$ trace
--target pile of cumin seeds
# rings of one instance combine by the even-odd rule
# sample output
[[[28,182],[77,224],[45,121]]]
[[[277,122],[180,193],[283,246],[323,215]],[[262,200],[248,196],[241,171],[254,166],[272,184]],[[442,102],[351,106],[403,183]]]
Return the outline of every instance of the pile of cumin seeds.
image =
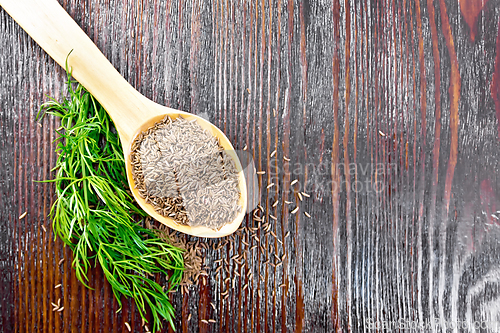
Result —
[[[216,137],[204,129],[194,120],[189,120],[179,117],[174,120],[167,116],[163,120],[157,123],[146,131],[141,133],[133,142],[131,156],[133,179],[141,197],[154,207],[155,211],[163,216],[172,218],[177,223],[190,226],[203,226],[218,230],[226,224],[232,222],[242,208],[238,203],[240,196],[238,174],[233,160],[220,145]]]
[[[148,217],[145,222],[147,228],[152,230],[163,240],[167,243],[179,248],[183,250],[184,268],[182,279],[179,284],[181,290],[186,291],[189,286],[198,284],[199,277],[203,275],[208,275],[206,271],[204,270],[203,265],[204,258],[201,252],[202,248],[200,241],[188,241],[187,235],[182,233],[171,230],[161,223],[155,223]]]

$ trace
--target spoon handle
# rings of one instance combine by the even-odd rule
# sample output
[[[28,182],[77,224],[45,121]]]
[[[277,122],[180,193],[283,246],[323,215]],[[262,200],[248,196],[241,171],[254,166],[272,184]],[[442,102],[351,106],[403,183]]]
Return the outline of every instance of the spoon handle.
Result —
[[[133,135],[138,123],[142,122],[145,116],[142,112],[147,112],[150,101],[135,90],[120,74],[106,58],[92,41],[56,0],[0,0],[0,4],[25,31],[60,65],[64,68],[67,61],[74,77],[97,99],[110,115],[123,139],[128,139]]]

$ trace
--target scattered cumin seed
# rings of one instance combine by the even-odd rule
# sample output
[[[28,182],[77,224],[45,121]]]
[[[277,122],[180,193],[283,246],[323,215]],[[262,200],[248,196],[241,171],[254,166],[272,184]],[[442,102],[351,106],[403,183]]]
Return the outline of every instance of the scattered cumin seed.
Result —
[[[387,135],[385,134],[381,131],[379,129],[379,134],[384,137]]]
[[[19,220],[23,219],[27,214],[26,210],[24,213],[23,213],[19,216]]]
[[[307,197],[308,198],[311,196],[305,192],[301,192],[303,196]]]
[[[291,214],[294,214],[298,212],[299,208],[298,206],[293,210],[292,209]]]
[[[64,310],[64,306],[60,308],[56,311],[60,312]]]
[[[62,285],[63,284],[59,284],[55,286],[54,289],[60,288]]]
[[[276,200],[273,204],[272,206],[273,208],[277,206],[279,202],[279,200]]]
[[[58,266],[62,264],[64,262],[65,258],[63,258],[59,260],[58,265]]]
[[[303,198],[300,192],[297,192],[298,198],[299,196],[300,201],[303,201]]]
[[[247,146],[246,144],[243,149],[245,151],[246,151],[248,147]]]
[[[190,321],[192,316],[191,312],[188,316],[187,321]]]
[[[248,94],[251,94],[251,92],[249,88],[245,89],[247,90]]]
[[[291,186],[292,184],[292,186],[298,182],[298,179],[293,180],[290,184]]]
[[[261,175],[265,174],[267,172],[263,171],[259,171],[257,172],[256,173],[256,174]]]
[[[271,158],[275,156],[277,152],[275,149],[270,155]]]
[[[129,332],[131,332],[131,328],[128,322],[125,322],[124,324]]]
[[[290,161],[290,159],[285,156],[283,156],[283,159],[286,161]]]
[[[282,288],[286,286],[286,284],[284,283],[282,284],[278,287]]]
[[[304,215],[308,217],[309,219],[311,217],[309,213],[308,212],[304,212]]]
[[[269,189],[275,185],[275,183],[272,183],[268,185],[267,188],[268,189]]]
[[[285,199],[285,203],[288,204],[292,204],[292,202],[290,201],[286,201]]]
[[[273,107],[273,114],[275,118],[276,116],[276,111]]]
[[[42,228],[44,232],[48,232],[47,231],[44,225],[42,223],[41,228]]]
[[[208,321],[204,319],[202,319],[201,322],[207,324],[208,324]]]
[[[288,231],[285,235],[284,237],[286,238],[290,235],[290,231]]]
[[[210,304],[215,311],[216,309],[216,307],[214,303],[210,302]]]
[[[275,216],[270,214],[270,216],[269,214],[270,218],[274,219],[272,220],[277,220],[277,216],[276,218]]]
[[[212,323],[216,323],[216,320],[212,319],[209,319],[208,322]]]

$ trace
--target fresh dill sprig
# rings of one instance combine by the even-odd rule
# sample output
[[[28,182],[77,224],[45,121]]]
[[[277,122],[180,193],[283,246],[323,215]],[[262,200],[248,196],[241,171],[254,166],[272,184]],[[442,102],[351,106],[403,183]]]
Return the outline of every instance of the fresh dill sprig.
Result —
[[[56,150],[58,154],[55,170],[55,178],[48,182],[54,182],[57,198],[52,207],[50,213],[55,234],[72,249],[74,257],[72,263],[78,279],[89,288],[87,273],[92,261],[100,264],[118,302],[121,308],[121,296],[132,297],[136,303],[143,320],[148,307],[152,315],[154,332],[162,327],[162,319],[166,319],[175,330],[173,321],[174,311],[167,293],[181,281],[183,269],[183,255],[182,250],[164,242],[154,233],[136,221],[144,218],[148,215],[136,205],[130,193],[125,190],[128,186],[122,149],[118,135],[110,118],[106,112],[86,89],[71,79],[71,73],[67,70],[68,76],[67,86],[69,95],[60,102],[53,99],[43,104],[37,117],[39,119],[46,113],[59,117],[62,125],[58,130],[57,146]],[[166,291],[150,277],[156,273],[169,274],[169,287]]]

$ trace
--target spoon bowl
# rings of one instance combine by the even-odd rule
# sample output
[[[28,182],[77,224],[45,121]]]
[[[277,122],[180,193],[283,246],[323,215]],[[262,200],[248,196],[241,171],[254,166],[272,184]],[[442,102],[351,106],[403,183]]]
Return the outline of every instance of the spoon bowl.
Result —
[[[247,197],[246,183],[241,163],[230,142],[221,130],[201,117],[185,112],[164,107],[158,104],[154,103],[157,108],[158,106],[160,112],[143,123],[132,138],[126,145],[127,151],[124,147],[127,176],[130,188],[136,200],[143,209],[151,216],[157,220],[173,229],[195,236],[212,238],[225,236],[231,234],[237,230],[246,213]],[[164,119],[166,114],[173,120],[180,116],[188,120],[196,119],[198,124],[218,139],[220,145],[233,160],[238,171],[240,198],[238,204],[242,208],[240,212],[233,221],[234,222],[224,225],[220,230],[214,230],[210,228],[201,226],[192,227],[180,224],[170,218],[158,214],[151,205],[147,203],[140,195],[138,190],[135,186],[132,174],[131,151],[132,143],[139,134]]]
[[[171,228],[194,236],[215,238],[229,235],[238,229],[246,213],[247,199],[246,183],[241,163],[230,142],[223,132],[205,119],[189,113],[159,105],[141,94],[129,84],[111,64],[92,41],[61,6],[56,0],[0,0],[0,4],[29,35],[60,65],[71,69],[72,76],[82,84],[96,99],[101,104],[111,117],[119,134],[123,148],[129,186],[137,202],[150,216]],[[193,227],[179,224],[172,219],[163,216],[155,212],[154,208],[141,198],[133,180],[130,156],[132,143],[137,135],[151,127],[167,115],[174,119],[181,116],[189,120],[196,119],[199,125],[217,138],[222,147],[233,160],[238,172],[240,196],[239,204],[241,211],[232,222],[227,224],[217,231],[206,227]]]

